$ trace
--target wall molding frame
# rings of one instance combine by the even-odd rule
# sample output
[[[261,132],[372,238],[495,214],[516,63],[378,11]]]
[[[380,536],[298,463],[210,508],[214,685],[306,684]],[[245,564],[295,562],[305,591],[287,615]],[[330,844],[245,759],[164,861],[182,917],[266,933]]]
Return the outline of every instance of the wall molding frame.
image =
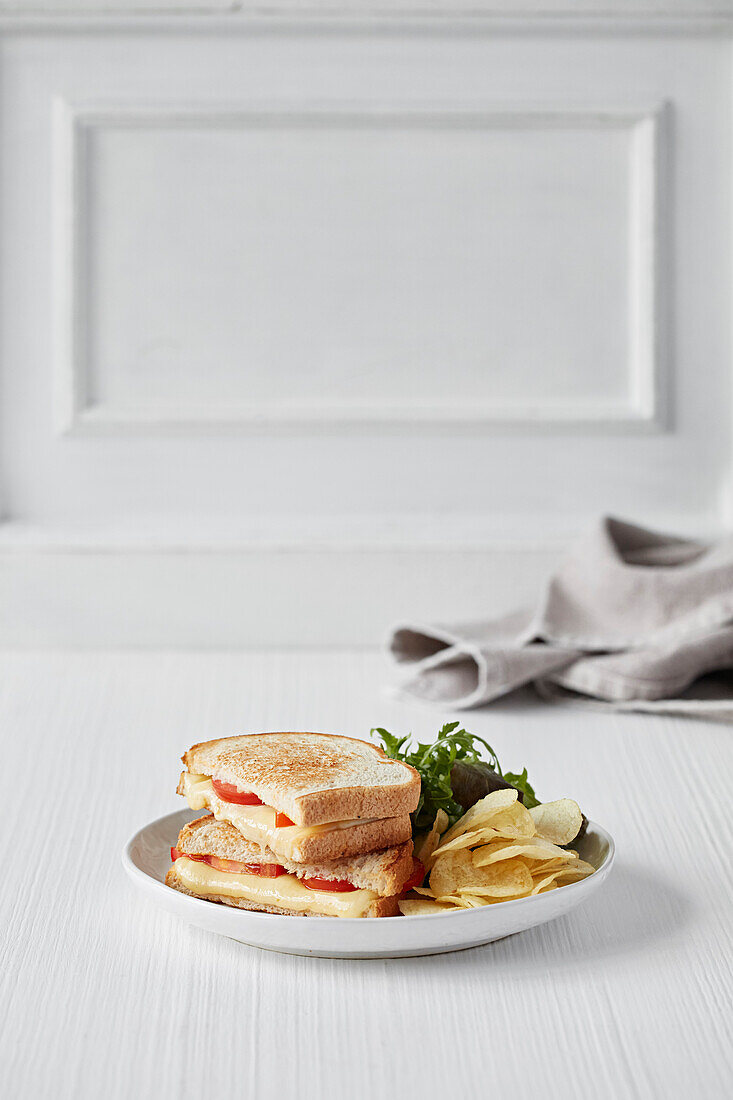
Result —
[[[464,107],[437,104],[428,106],[277,103],[193,105],[72,103],[58,98],[54,104],[54,285],[57,358],[54,365],[55,429],[64,434],[214,433],[370,430],[586,431],[655,432],[667,427],[669,409],[663,275],[667,231],[660,161],[665,154],[669,109],[665,102],[636,107],[572,107],[468,105]],[[420,128],[626,130],[630,136],[628,160],[630,268],[628,401],[617,404],[601,401],[572,404],[468,402],[450,407],[392,403],[334,405],[311,410],[294,404],[182,407],[173,406],[120,408],[91,401],[92,365],[89,359],[89,281],[86,266],[89,226],[89,135],[113,129],[158,129],[272,127],[295,125],[303,127],[408,125]]]
[[[438,33],[475,33],[483,28],[493,34],[551,33],[638,34],[659,33],[688,36],[692,34],[730,34],[733,29],[733,0],[649,0],[648,4],[631,0],[539,0],[529,4],[523,0],[158,0],[0,0],[0,31],[16,34],[172,31],[190,33],[201,31],[251,32],[325,26],[359,30],[378,28],[397,30],[419,28]]]

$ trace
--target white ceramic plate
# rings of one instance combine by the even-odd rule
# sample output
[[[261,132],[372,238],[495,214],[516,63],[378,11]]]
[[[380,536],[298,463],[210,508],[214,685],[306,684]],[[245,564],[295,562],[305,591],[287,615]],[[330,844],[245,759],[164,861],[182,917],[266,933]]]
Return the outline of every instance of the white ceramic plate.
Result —
[[[471,910],[419,916],[375,919],[314,918],[253,912],[193,898],[165,886],[163,879],[170,865],[170,850],[185,822],[197,816],[187,809],[163,816],[140,829],[125,846],[122,863],[135,884],[156,903],[196,926],[260,948],[300,955],[338,958],[386,958],[436,954],[478,946],[528,929],[562,916],[589,898],[605,882],[614,860],[614,841],[604,829],[592,822],[578,848],[581,857],[596,866],[596,873],[581,881],[544,894]]]

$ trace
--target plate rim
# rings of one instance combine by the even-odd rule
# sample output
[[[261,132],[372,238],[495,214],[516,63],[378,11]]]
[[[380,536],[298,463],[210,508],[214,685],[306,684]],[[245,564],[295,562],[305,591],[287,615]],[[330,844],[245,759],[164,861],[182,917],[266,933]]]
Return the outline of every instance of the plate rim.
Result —
[[[162,815],[144,824],[133,833],[124,845],[121,854],[121,859],[124,869],[131,878],[138,881],[148,889],[170,892],[171,888],[138,866],[132,857],[132,848],[144,832],[170,819],[191,811],[181,808]],[[486,915],[486,911],[507,911],[510,906],[517,906],[531,900],[540,908],[542,901],[554,897],[554,890],[546,894],[506,900],[487,907],[408,916],[400,915],[400,922],[442,920],[459,916],[465,920]],[[596,889],[611,871],[616,855],[616,846],[612,834],[593,819],[588,819],[587,831],[596,834],[608,845],[605,857],[592,876],[562,887],[563,893],[570,891],[577,893],[593,884],[592,889]],[[257,917],[266,926],[272,927],[273,921],[286,921],[289,927],[293,928],[297,925],[312,926],[312,917],[295,914],[277,914],[226,906],[227,912],[245,914],[248,922]],[[319,916],[319,923],[332,922],[342,927],[356,923],[361,929],[371,924],[380,927],[381,921],[372,921],[356,918]],[[213,903],[205,899],[179,893],[176,896],[198,907],[205,906],[208,910]]]

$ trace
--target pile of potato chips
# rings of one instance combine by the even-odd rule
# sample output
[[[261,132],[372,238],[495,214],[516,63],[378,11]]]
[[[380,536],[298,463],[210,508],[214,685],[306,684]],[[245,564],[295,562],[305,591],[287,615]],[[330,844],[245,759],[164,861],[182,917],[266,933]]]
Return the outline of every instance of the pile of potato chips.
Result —
[[[518,791],[503,789],[491,793],[474,805],[447,832],[448,816],[440,809],[430,831],[416,848],[416,855],[426,867],[427,885],[416,890],[400,902],[402,915],[419,915],[458,908],[469,909],[543,893],[579,880],[593,873],[595,867],[580,859],[576,851],[561,846],[576,839],[582,823],[582,814],[577,803],[569,799],[543,804],[528,811],[518,799]]]

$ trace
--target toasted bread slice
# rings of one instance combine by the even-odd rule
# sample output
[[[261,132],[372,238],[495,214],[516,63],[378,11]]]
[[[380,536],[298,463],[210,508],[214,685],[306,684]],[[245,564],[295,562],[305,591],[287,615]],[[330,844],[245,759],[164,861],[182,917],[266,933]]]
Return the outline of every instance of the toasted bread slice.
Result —
[[[233,784],[241,791],[253,792],[263,803],[287,814],[295,824],[306,826],[363,818],[395,818],[410,814],[416,808],[420,793],[420,777],[416,770],[401,762],[390,760],[379,746],[343,736],[314,733],[283,732],[240,735],[194,745],[182,758],[189,771]]]
[[[279,856],[268,847],[261,849],[260,845],[247,840],[228,822],[218,821],[211,815],[206,815],[185,825],[179,835],[176,846],[181,853],[189,855],[211,855],[222,859],[254,864],[281,864],[289,872],[301,878],[318,878],[330,881],[346,881],[358,888],[368,890],[384,897],[400,893],[402,887],[413,872],[413,847],[411,841],[379,851],[344,859],[326,861],[315,864],[304,864]]]
[[[247,909],[262,913],[277,913],[283,916],[331,916],[336,914],[311,910],[304,912],[287,908],[283,905],[273,905],[227,894],[200,892],[190,889],[182,879],[182,872],[178,866],[182,860],[176,860],[175,864],[169,869],[165,879],[166,886],[185,894],[190,898],[199,898],[205,901],[214,901],[222,905],[231,905],[238,909]],[[371,894],[365,899],[366,907],[358,916],[400,916],[400,908],[398,894],[391,898],[380,898],[375,894]],[[340,896],[349,898],[348,894]]]
[[[266,805],[252,806],[234,804],[221,799],[214,789],[210,778],[183,771],[177,793],[184,794],[192,810],[209,809],[217,820],[229,822],[247,840],[254,842],[262,849],[267,846],[277,855],[279,863],[284,859],[310,864],[368,853],[404,843],[412,836],[410,816],[361,821],[357,819],[313,826],[288,825],[277,826],[275,809]]]

